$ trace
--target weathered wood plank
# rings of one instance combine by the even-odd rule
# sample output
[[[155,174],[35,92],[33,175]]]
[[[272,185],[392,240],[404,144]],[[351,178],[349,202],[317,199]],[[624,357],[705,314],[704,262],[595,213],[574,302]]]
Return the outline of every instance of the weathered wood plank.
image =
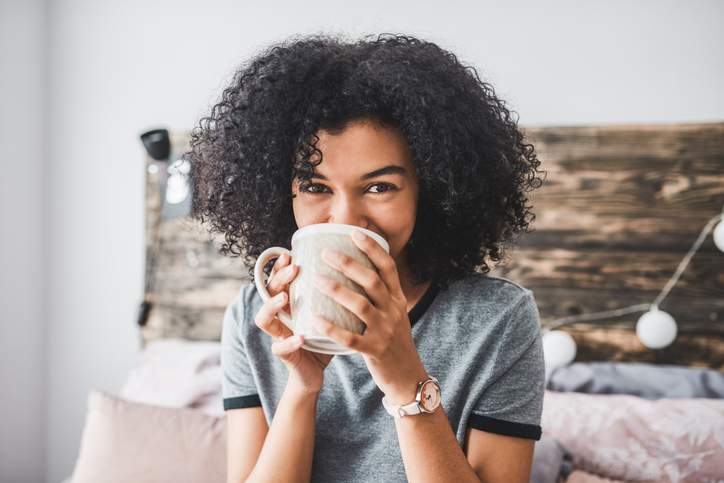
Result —
[[[662,364],[674,364],[701,367],[707,367],[719,370],[724,370],[724,345],[719,338],[693,334],[682,334],[668,347],[657,350],[651,350],[642,345],[634,331],[629,329],[602,327],[590,324],[580,324],[574,327],[570,327],[565,330],[572,335],[577,344],[576,362],[602,361],[643,362]]]
[[[498,271],[508,278],[519,280],[525,279],[528,284],[539,287],[603,290],[641,291],[654,296],[649,300],[643,300],[639,303],[651,302],[674,273],[682,258],[682,252],[634,252],[607,250],[578,250],[541,247],[519,247],[510,254],[510,261]],[[697,252],[679,279],[674,290],[666,300],[677,297],[701,297],[715,299],[724,299],[724,254],[717,252]]]
[[[547,172],[545,183],[530,196],[536,215],[533,232],[523,237],[508,261],[495,268],[491,274],[511,278],[534,291],[544,324],[561,317],[653,302],[706,222],[724,206],[724,123],[676,125],[630,125],[579,127],[529,127],[525,129]],[[672,314],[679,324],[680,336],[671,347],[653,352],[642,347],[632,328],[640,314],[593,322],[583,322],[563,328],[579,342],[579,360],[620,360],[686,364],[722,368],[724,359],[724,256],[708,238],[661,307]],[[248,271],[239,258],[223,257],[217,252],[222,238],[209,236],[204,228],[185,218],[161,221],[162,252],[159,258],[156,289],[148,297],[157,304],[141,334],[144,341],[166,336],[218,341],[223,312],[242,284],[248,283]],[[147,173],[146,209],[147,247],[151,244],[149,234],[161,207],[158,201],[158,174]],[[182,147],[188,142],[187,133],[172,133],[172,145]]]
[[[576,247],[581,248],[604,247],[638,251],[653,249],[686,250],[707,220],[724,207],[724,124],[702,124],[704,125],[579,127],[563,128],[530,128],[526,130],[540,155],[547,176],[543,186],[530,195],[536,210],[535,232],[521,241],[524,246]],[[711,244],[701,249],[713,250]]]

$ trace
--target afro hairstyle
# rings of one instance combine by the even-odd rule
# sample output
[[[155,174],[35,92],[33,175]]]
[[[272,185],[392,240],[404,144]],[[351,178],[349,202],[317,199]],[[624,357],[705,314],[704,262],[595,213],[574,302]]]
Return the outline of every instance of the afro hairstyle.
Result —
[[[292,180],[309,181],[323,157],[316,145],[320,129],[338,132],[352,121],[367,120],[398,128],[409,144],[419,182],[419,192],[416,223],[406,250],[414,285],[434,279],[442,289],[473,271],[487,273],[522,233],[530,231],[534,217],[526,193],[541,185],[539,163],[533,145],[526,143],[522,131],[490,84],[481,81],[474,67],[464,65],[455,55],[432,42],[405,35],[383,34],[352,41],[326,34],[291,37],[268,47],[240,66],[208,115],[201,118],[190,134],[190,149],[184,156],[191,161],[193,185],[192,217],[224,237],[221,255],[243,256],[253,280],[253,265],[263,250],[271,246],[291,247],[291,237],[297,228],[292,209]],[[269,274],[273,259],[264,269]]]

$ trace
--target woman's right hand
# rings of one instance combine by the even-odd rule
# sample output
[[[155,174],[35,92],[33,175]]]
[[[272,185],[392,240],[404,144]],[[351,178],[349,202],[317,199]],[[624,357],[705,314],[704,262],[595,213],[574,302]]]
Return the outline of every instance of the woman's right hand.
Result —
[[[288,289],[290,284],[298,274],[299,267],[290,263],[290,256],[285,253],[278,257],[273,267],[266,287],[271,297],[264,303],[255,316],[255,322],[258,327],[275,339],[271,346],[272,351],[285,365],[289,372],[290,382],[298,386],[301,390],[312,393],[318,393],[321,389],[323,381],[323,371],[334,356],[308,351],[301,347],[303,342],[303,336],[294,334],[277,316],[278,311],[283,310],[290,314]]]

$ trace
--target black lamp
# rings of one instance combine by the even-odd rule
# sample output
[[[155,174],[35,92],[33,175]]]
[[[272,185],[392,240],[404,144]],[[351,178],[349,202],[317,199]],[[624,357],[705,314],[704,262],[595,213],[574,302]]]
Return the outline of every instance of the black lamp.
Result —
[[[147,296],[151,291],[155,283],[156,261],[161,248],[160,229],[161,212],[154,221],[152,229],[152,242],[147,252],[144,295],[144,299],[140,304],[137,322],[138,326],[142,327],[146,325],[152,305]],[[162,163],[167,168],[171,152],[171,145],[168,129],[155,129],[144,132],[139,136],[147,153],[151,158]],[[165,189],[161,188],[160,193],[162,207],[165,196]]]

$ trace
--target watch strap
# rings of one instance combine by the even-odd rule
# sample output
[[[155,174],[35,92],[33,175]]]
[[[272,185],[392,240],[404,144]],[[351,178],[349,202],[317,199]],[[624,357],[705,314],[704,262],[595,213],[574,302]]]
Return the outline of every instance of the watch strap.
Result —
[[[418,402],[414,401],[408,404],[396,406],[392,405],[383,396],[382,402],[384,407],[389,414],[396,418],[400,418],[404,416],[415,415],[419,414],[423,412]]]

